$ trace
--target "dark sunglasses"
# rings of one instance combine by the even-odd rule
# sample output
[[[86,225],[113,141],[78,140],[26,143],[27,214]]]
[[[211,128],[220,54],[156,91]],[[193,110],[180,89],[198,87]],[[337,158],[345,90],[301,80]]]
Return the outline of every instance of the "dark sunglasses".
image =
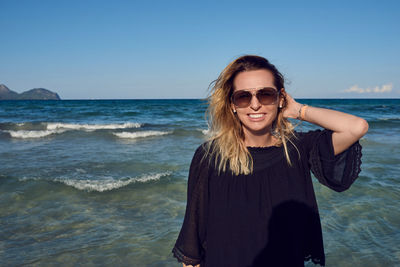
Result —
[[[280,92],[274,88],[269,87],[265,87],[253,92],[245,90],[241,90],[235,91],[232,95],[231,100],[233,104],[237,107],[242,108],[248,107],[251,103],[251,102],[253,95],[255,95],[261,105],[272,105],[276,103],[278,99],[278,96]]]

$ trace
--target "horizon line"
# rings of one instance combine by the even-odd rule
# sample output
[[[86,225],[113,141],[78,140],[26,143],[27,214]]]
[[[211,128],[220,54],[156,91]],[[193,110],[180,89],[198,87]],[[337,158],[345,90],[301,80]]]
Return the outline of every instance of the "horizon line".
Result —
[[[88,100],[99,101],[103,100],[107,101],[112,100],[207,100],[207,98],[69,98],[65,99],[57,99],[59,100],[53,99],[0,99],[0,101],[83,101]],[[380,97],[376,98],[368,97],[359,98],[355,97],[346,98],[342,97],[324,97],[320,98],[314,97],[298,97],[300,98],[295,98],[293,99],[311,100],[315,99],[316,100],[392,100],[390,99],[399,100],[400,98],[398,97]]]

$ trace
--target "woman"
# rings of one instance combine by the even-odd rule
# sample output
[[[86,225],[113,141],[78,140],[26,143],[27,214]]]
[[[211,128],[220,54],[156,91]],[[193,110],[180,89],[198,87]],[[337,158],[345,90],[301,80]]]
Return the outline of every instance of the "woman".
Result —
[[[183,225],[173,250],[174,256],[185,266],[304,266],[304,261],[310,260],[325,266],[325,259],[319,214],[311,179],[310,170],[321,183],[338,192],[345,190],[354,182],[360,172],[361,158],[361,147],[358,141],[368,130],[368,124],[364,119],[337,111],[303,105],[295,101],[284,89],[284,78],[274,65],[264,58],[257,56],[247,55],[236,59],[224,69],[214,84],[209,100],[210,139],[196,150],[190,168],[188,183],[187,205]],[[325,129],[302,133],[294,132],[293,127],[288,118],[303,120],[317,125]]]

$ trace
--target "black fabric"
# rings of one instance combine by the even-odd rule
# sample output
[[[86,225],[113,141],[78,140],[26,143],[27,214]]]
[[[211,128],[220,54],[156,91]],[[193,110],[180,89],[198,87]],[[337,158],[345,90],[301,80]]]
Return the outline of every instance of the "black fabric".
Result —
[[[188,265],[215,266],[304,266],[304,262],[311,259],[314,263],[325,264],[325,259],[319,214],[311,179],[310,170],[321,183],[339,192],[348,189],[360,173],[361,155],[361,145],[357,142],[340,155],[334,156],[332,142],[332,132],[328,130],[318,130],[305,133],[297,133],[293,140],[294,145],[289,144],[289,154],[293,165],[289,166],[284,155],[283,147],[249,148],[255,169],[251,175],[233,175],[230,171],[219,174],[210,162],[202,145],[197,149],[191,164],[188,181],[188,194],[185,218],[177,240],[172,252],[179,261]]]
[[[207,168],[206,160],[204,157],[204,149],[201,145],[196,151],[191,163],[189,173],[186,210],[184,219],[183,226],[178,237],[178,241],[173,249],[174,256],[181,262],[183,262],[188,265],[195,265],[201,263],[204,258],[204,254],[206,249],[206,228],[208,204],[208,174],[211,169]]]

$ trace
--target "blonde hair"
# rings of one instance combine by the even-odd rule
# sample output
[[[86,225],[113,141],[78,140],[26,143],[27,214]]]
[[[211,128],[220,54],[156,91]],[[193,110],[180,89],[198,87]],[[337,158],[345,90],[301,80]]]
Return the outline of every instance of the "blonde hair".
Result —
[[[210,160],[214,158],[214,163],[219,172],[224,172],[230,169],[234,175],[244,174],[246,175],[253,172],[253,161],[251,155],[244,142],[245,137],[242,126],[240,121],[233,112],[231,106],[231,96],[234,90],[233,85],[234,79],[238,73],[246,71],[264,69],[269,71],[273,74],[275,87],[281,90],[284,86],[284,79],[282,74],[266,59],[262,57],[251,55],[246,55],[236,59],[227,66],[221,73],[217,79],[210,84],[211,90],[208,102],[207,116],[209,127],[209,138],[206,147]],[[283,98],[283,103],[282,108],[279,108],[277,117],[273,124],[274,132],[274,136],[278,138],[277,146],[283,145],[286,159],[289,165],[291,165],[287,143],[289,142],[293,143],[290,138],[294,137],[294,127],[283,115],[282,111],[286,106],[286,97],[284,93],[280,94]]]

